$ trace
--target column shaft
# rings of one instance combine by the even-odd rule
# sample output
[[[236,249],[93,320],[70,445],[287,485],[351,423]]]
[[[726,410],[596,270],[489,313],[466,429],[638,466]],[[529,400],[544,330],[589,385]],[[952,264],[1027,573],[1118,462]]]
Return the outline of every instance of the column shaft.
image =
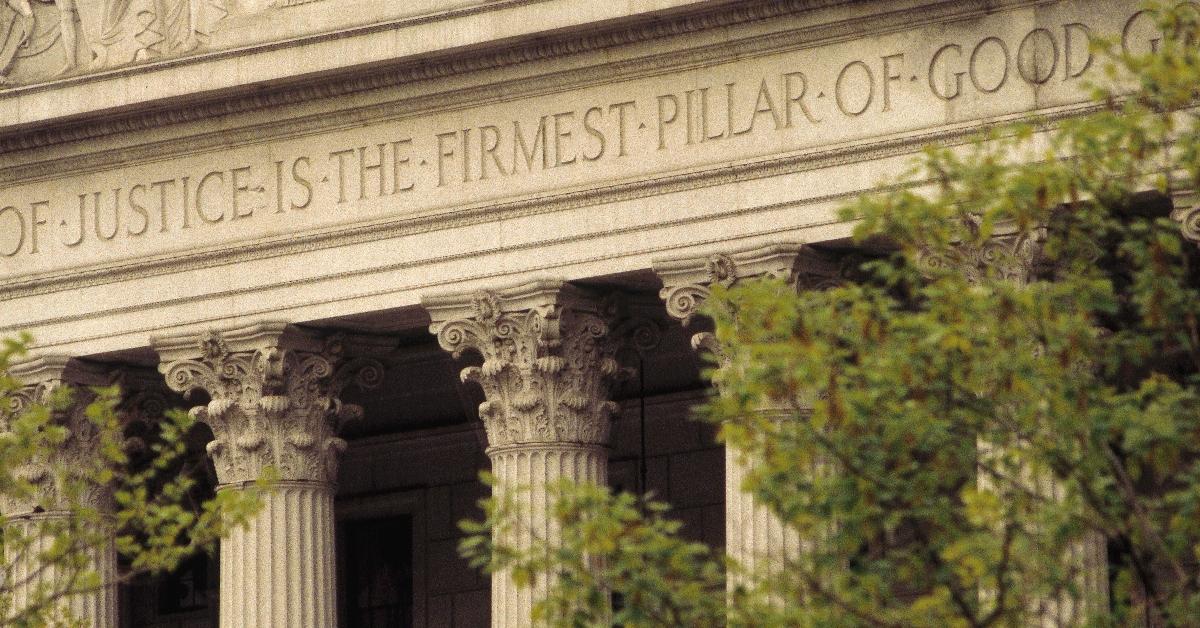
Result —
[[[44,565],[41,558],[53,546],[55,534],[42,534],[43,529],[56,527],[55,522],[64,520],[70,514],[53,512],[21,516],[9,522],[30,542],[28,548],[19,556],[9,557],[13,562],[11,573],[15,584],[12,599],[14,609],[23,609],[43,599],[45,593],[70,586],[66,579],[70,575],[68,570],[55,565]],[[106,585],[95,591],[68,596],[57,605],[74,621],[82,621],[85,628],[118,628],[117,588],[115,584],[117,576],[117,564],[115,547],[111,545],[93,550],[85,571],[94,571]]]
[[[84,524],[77,509],[89,508],[104,512],[112,508],[110,487],[96,484],[91,474],[105,464],[98,455],[103,442],[98,428],[87,418],[86,408],[95,397],[84,386],[111,384],[112,374],[104,368],[61,355],[43,355],[12,365],[9,374],[23,384],[13,395],[15,417],[37,404],[52,408],[53,395],[64,386],[74,386],[70,405],[52,410],[52,424],[66,429],[66,439],[23,460],[15,471],[30,480],[32,491],[29,495],[5,495],[0,505],[15,533],[29,543],[19,555],[9,555],[13,589],[13,611],[48,602],[55,610],[45,617],[54,626],[68,618],[88,628],[116,628],[118,621],[116,580],[118,574],[112,530],[98,520]],[[64,537],[78,546],[72,549],[85,555],[79,568],[63,564],[53,565],[44,560],[56,539]],[[47,600],[46,595],[81,589],[85,584],[70,578],[90,571],[99,577],[98,589],[54,600]],[[61,481],[82,481],[82,491],[71,498],[63,492]],[[56,559],[58,563],[70,562],[79,557],[77,553]],[[1,416],[5,432],[13,426]]]
[[[513,538],[496,539],[521,548],[528,548],[537,540],[545,540],[548,547],[553,547],[560,538],[560,530],[552,516],[553,498],[551,491],[553,485],[564,479],[577,483],[591,483],[604,486],[607,482],[607,449],[599,446],[562,444],[530,446],[520,445],[492,448],[488,451],[496,480],[496,497],[503,497],[507,491],[512,491],[518,526],[513,532]],[[507,572],[493,575],[491,588],[492,604],[492,626],[496,628],[528,627],[535,601],[546,594],[550,583],[542,578],[531,587],[518,587]]]
[[[709,298],[712,285],[731,286],[748,279],[772,278],[782,280],[795,289],[819,289],[833,285],[841,280],[843,270],[840,261],[810,251],[799,243],[780,243],[761,247],[708,256],[655,260],[653,265],[664,286],[660,293],[669,315],[688,326],[695,318],[702,318],[701,305]],[[742,490],[744,479],[755,463],[726,445],[726,552],[742,569],[729,571],[727,586],[731,591],[739,586],[752,586],[758,578],[768,578],[786,568],[788,561],[800,557],[801,541],[798,533],[784,524],[767,508],[755,501],[752,495]],[[692,336],[692,347],[713,352],[722,366],[728,365],[728,358],[712,333],[702,332]],[[778,415],[778,420],[790,420],[789,412],[766,408],[767,415]]]
[[[756,501],[751,494],[742,489],[743,480],[754,462],[739,459],[739,453],[726,445],[726,551],[750,576],[769,577],[785,568],[788,561],[798,558],[801,548],[801,540],[796,530],[784,525],[773,512]],[[727,583],[731,589],[739,585],[751,586],[753,579],[731,574]]]
[[[328,628],[336,625],[336,600],[334,544],[333,489],[327,484],[309,482],[280,482],[262,496],[262,510],[244,527],[235,528],[221,543],[220,622],[221,628]],[[220,490],[242,490],[230,485]]]

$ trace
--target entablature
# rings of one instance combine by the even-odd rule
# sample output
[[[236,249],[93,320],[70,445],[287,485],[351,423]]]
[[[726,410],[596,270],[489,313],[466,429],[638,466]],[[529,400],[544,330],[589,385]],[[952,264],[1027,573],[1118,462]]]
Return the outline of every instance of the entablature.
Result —
[[[912,155],[928,142],[963,143],[984,126],[1036,113],[1051,121],[1087,109],[1083,83],[1101,64],[1086,45],[1087,33],[1122,36],[1130,47],[1151,46],[1150,23],[1135,0],[792,2],[704,3],[680,12],[678,3],[657,3],[667,13],[503,42],[504,50],[463,50],[443,63],[382,69],[357,92],[321,92],[340,78],[315,76],[303,98],[260,97],[259,109],[218,108],[171,122],[179,108],[162,110],[163,123],[0,155],[0,298],[8,300],[0,334],[30,328],[50,342],[118,349],[137,345],[151,333],[223,325],[272,312],[305,321],[416,305],[429,290],[467,290],[549,274],[576,279],[649,269],[652,258],[687,254],[727,242],[740,247],[775,241],[817,242],[844,237],[850,229],[835,216],[839,204],[903,171]]]

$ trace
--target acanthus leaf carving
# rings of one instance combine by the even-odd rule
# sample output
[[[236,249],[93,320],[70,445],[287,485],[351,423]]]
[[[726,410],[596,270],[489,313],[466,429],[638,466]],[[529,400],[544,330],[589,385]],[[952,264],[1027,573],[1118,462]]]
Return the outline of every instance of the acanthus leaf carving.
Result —
[[[817,254],[797,243],[783,243],[725,253],[717,253],[706,256],[656,260],[653,265],[664,285],[659,294],[666,306],[667,314],[689,327],[695,322],[714,285],[731,286],[748,279],[763,278],[781,279],[797,287],[812,281],[813,274],[825,272],[826,265]],[[692,336],[693,349],[710,351],[718,357],[723,355],[712,332],[698,332]],[[807,265],[802,263],[802,257],[813,262]]]
[[[928,273],[935,273],[942,269],[952,269],[963,274],[969,283],[979,283],[990,277],[1022,285],[1028,284],[1045,271],[1045,260],[1042,254],[1042,245],[1047,231],[1042,227],[1027,232],[1008,224],[998,225],[992,235],[982,240],[978,237],[979,221],[977,217],[968,216],[965,220],[968,230],[973,235],[970,241],[952,242],[948,248],[939,250],[923,249],[917,251],[916,262],[919,268]]]
[[[10,432],[13,420],[37,406],[42,406],[50,413],[49,422],[41,429],[62,428],[62,440],[51,447],[38,447],[31,458],[19,461],[13,471],[14,476],[27,484],[26,490],[8,491],[0,502],[0,511],[9,517],[41,512],[61,511],[80,506],[103,509],[111,500],[111,487],[96,482],[93,474],[103,462],[98,458],[102,437],[101,428],[87,415],[87,408],[97,397],[87,386],[109,385],[115,379],[113,374],[95,366],[62,356],[43,356],[12,365],[9,372],[22,384],[11,396],[10,408],[0,414],[0,431]],[[60,397],[59,390],[71,386],[71,397],[65,400]]]
[[[340,335],[322,341],[280,323],[270,323],[223,333],[206,331],[190,351],[176,339],[159,340],[160,352],[174,356],[190,353],[196,356],[164,361],[159,367],[170,388],[187,396],[200,389],[209,395],[210,403],[192,408],[192,415],[212,428],[215,438],[207,447],[222,485],[255,481],[269,467],[274,468],[281,479],[330,483],[336,482],[339,456],[346,443],[336,436],[344,422],[361,416],[361,409],[337,398],[351,383],[367,389],[378,385],[382,378],[383,365],[372,358],[347,358]]]
[[[483,364],[462,369],[462,381],[478,383],[486,395],[478,410],[492,448],[516,445],[562,443],[605,445],[608,440],[611,421],[618,408],[609,399],[612,385],[628,372],[618,363],[618,352],[636,342],[637,329],[615,304],[559,281],[542,281],[501,292],[484,291],[423,300],[434,319],[431,329],[442,348],[458,358],[467,352],[479,353]],[[650,332],[640,332],[643,343]]]

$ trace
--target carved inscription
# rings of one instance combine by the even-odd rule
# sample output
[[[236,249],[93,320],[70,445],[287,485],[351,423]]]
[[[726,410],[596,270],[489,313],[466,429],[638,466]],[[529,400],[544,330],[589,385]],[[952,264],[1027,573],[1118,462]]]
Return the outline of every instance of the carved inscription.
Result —
[[[149,253],[370,220],[430,210],[447,211],[471,203],[644,176],[735,159],[751,159],[835,143],[1080,101],[1083,82],[1098,64],[1088,45],[1089,36],[1118,35],[1128,50],[1147,50],[1159,41],[1150,16],[1133,3],[1116,2],[1082,17],[1066,11],[1016,27],[1003,15],[991,17],[994,30],[967,23],[960,28],[919,31],[866,42],[794,51],[667,76],[619,82],[574,93],[426,115],[415,118],[109,173],[0,190],[0,275],[22,274],[75,260],[126,259],[130,252]]]

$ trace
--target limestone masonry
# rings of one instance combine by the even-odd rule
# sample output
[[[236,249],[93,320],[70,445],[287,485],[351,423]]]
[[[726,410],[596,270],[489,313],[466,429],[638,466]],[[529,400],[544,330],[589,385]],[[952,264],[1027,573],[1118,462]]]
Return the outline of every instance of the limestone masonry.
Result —
[[[281,487],[255,522],[223,543],[219,567],[199,559],[173,578],[142,582],[73,605],[94,609],[93,626],[525,626],[536,594],[498,576],[489,583],[456,556],[457,520],[474,514],[478,469],[492,468],[502,485],[531,484],[536,502],[559,476],[657,492],[686,520],[685,533],[750,562],[788,555],[801,544],[737,487],[746,468],[714,443],[711,428],[686,421],[689,407],[711,393],[690,340],[711,344],[692,315],[712,285],[771,273],[808,290],[840,281],[840,262],[855,252],[836,208],[865,190],[894,181],[928,142],[960,143],[997,122],[1035,115],[1051,121],[1086,111],[1086,83],[1103,69],[1088,39],[1105,37],[1130,51],[1150,50],[1161,36],[1136,0],[628,0],[0,0],[0,337],[31,331],[40,365],[19,371],[30,393],[101,370],[129,372],[169,405],[191,405],[210,428],[211,490],[238,490],[268,464],[282,469]],[[523,510],[529,525],[553,536],[544,509]],[[96,558],[107,575],[117,568],[108,555]]]

